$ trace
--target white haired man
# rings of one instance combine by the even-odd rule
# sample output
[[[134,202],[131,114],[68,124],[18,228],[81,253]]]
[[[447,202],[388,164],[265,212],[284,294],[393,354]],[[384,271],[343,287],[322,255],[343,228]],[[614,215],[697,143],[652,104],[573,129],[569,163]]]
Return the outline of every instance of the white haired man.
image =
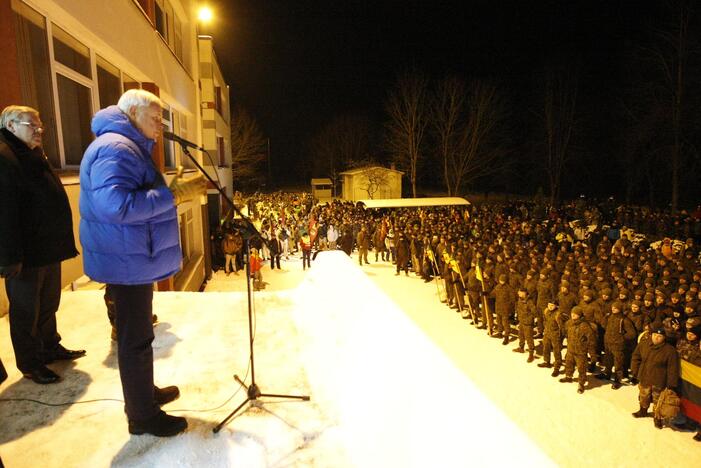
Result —
[[[61,337],[57,331],[56,314],[60,301],[61,279],[61,261],[77,256],[74,240],[71,210],[66,193],[60,180],[50,166],[42,149],[43,125],[38,111],[30,107],[13,105],[5,108],[0,115],[0,217],[0,277],[5,278],[9,305],[10,330],[17,368],[28,378],[39,384],[47,384],[59,381],[60,377],[45,365],[57,360],[72,360],[86,355],[84,350],[69,350],[60,345]]]
[[[165,437],[174,436],[187,428],[186,418],[169,416],[158,407],[179,397],[179,389],[174,386],[159,388],[154,386],[152,342],[154,338],[152,323],[153,283],[170,277],[180,269],[182,256],[179,238],[176,204],[191,199],[205,191],[202,177],[184,181],[178,176],[169,188],[151,158],[152,149],[161,131],[162,106],[159,98],[145,90],[129,90],[122,95],[117,105],[100,110],[92,119],[92,129],[97,137],[86,150],[80,167],[80,210],[81,214],[80,233],[85,273],[94,280],[107,284],[109,297],[114,301],[118,349],[118,361],[130,434],[148,434]]]

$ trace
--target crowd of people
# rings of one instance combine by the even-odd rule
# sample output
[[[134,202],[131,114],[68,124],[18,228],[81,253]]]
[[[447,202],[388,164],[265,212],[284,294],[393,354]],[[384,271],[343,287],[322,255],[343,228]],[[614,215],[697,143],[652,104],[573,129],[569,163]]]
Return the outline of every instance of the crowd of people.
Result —
[[[680,365],[701,365],[701,269],[698,246],[701,241],[701,209],[677,214],[578,199],[555,210],[538,203],[483,204],[476,209],[457,207],[366,209],[351,202],[318,203],[308,194],[278,193],[236,198],[256,229],[235,216],[227,217],[212,238],[218,265],[235,275],[242,266],[244,246],[252,247],[249,265],[255,288],[263,288],[262,263],[269,260],[275,269],[294,252],[302,252],[302,268],[309,268],[319,250],[339,249],[350,255],[356,248],[358,263],[392,262],[396,275],[411,273],[436,283],[441,301],[506,345],[516,338],[516,352],[529,354],[526,361],[547,368],[564,383],[571,382],[577,372],[578,392],[585,392],[590,375],[609,382],[615,391],[625,382],[639,385],[639,409],[633,416],[645,417],[654,402],[653,424],[661,429],[675,408],[672,390],[680,390]],[[203,177],[184,178],[179,172],[168,185],[151,160],[151,150],[161,130],[162,103],[158,97],[144,90],[127,90],[117,104],[97,112],[90,126],[97,137],[86,150],[80,168],[80,235],[84,272],[93,280],[107,284],[105,296],[118,347],[118,360],[129,433],[173,436],[187,429],[187,419],[166,414],[160,407],[179,397],[177,386],[158,387],[153,383],[153,283],[170,277],[180,269],[182,254],[178,234],[177,205],[205,194]],[[25,377],[39,384],[53,384],[61,379],[47,364],[84,357],[87,352],[63,347],[55,316],[60,302],[61,262],[77,255],[67,194],[41,149],[43,126],[37,109],[9,105],[0,115],[0,189],[4,224],[0,232],[0,277],[4,278],[9,301],[10,333],[17,366]],[[695,421],[681,416],[674,421],[680,426],[695,428]]]
[[[346,201],[314,206],[307,197],[291,194],[258,195],[248,200],[253,218],[270,237],[288,236],[291,251],[300,247],[302,237],[312,232],[315,251],[338,247],[349,254],[357,248],[359,264],[393,262],[396,275],[412,273],[437,284],[440,300],[504,345],[518,341],[513,351],[527,354],[526,361],[548,369],[563,383],[577,381],[577,392],[584,393],[591,377],[602,380],[616,390],[626,383],[639,386],[639,408],[634,417],[653,416],[654,425],[660,429],[668,422],[687,429],[696,429],[696,423],[682,414],[670,421],[657,408],[666,409],[668,391],[680,389],[680,358],[701,367],[701,267],[699,260],[701,212],[673,214],[625,206],[609,207],[579,199],[552,211],[531,203],[484,204],[475,209],[445,207],[369,210]],[[674,232],[689,236],[680,240],[659,231],[651,220],[664,220],[667,226],[679,226]],[[656,413],[648,412],[650,405],[655,403]],[[701,432],[694,437],[701,441]]]

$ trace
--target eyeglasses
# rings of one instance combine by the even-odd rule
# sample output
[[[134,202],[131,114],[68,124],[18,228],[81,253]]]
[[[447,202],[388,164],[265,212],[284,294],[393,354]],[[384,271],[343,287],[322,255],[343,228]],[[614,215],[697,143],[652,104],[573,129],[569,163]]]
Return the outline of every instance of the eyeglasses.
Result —
[[[15,120],[18,124],[25,125],[29,127],[35,132],[43,133],[44,129],[44,127],[40,125],[37,125],[31,122],[30,122]]]

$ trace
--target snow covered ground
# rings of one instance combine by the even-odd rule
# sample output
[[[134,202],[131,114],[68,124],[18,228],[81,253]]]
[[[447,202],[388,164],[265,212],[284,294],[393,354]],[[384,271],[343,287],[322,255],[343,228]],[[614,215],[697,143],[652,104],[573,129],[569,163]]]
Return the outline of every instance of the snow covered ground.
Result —
[[[476,330],[436,300],[436,287],[417,278],[395,277],[391,264],[375,263],[362,268],[340,252],[324,252],[305,273],[298,258],[290,258],[281,271],[264,269],[267,290],[254,294],[256,381],[263,392],[312,396],[310,402],[264,400],[231,420],[218,435],[211,429],[244,400],[245,395],[233,378],[235,373],[250,382],[245,284],[243,276],[216,274],[203,293],[156,293],[154,303],[160,322],[156,327],[155,356],[156,384],[180,386],[181,398],[165,407],[166,411],[187,416],[191,426],[186,433],[171,439],[129,435],[120,401],[88,402],[71,406],[49,407],[27,402],[0,402],[0,454],[6,466],[160,466],[317,467],[590,466],[700,466],[701,448],[687,433],[653,429],[652,420],[635,420],[629,413],[637,409],[635,388],[626,387],[616,392],[600,385],[578,396],[575,384],[560,384],[549,376],[549,370],[525,364],[525,357]],[[11,376],[0,388],[0,398],[31,398],[51,402],[122,398],[115,356],[100,290],[63,293],[58,325],[67,347],[85,347],[89,355],[75,362],[52,365],[65,379],[57,385],[40,386],[23,379],[14,368],[7,318],[0,320],[0,354]]]

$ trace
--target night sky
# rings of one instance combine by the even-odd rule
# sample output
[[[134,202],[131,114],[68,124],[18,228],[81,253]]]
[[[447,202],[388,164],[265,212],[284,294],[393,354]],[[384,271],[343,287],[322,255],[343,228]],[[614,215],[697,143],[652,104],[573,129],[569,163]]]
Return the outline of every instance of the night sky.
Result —
[[[531,1],[406,1],[209,0],[217,20],[204,31],[213,34],[219,60],[231,90],[232,101],[249,109],[271,140],[273,178],[278,186],[299,181],[302,176],[295,171],[298,159],[306,157],[305,142],[335,116],[352,113],[369,116],[377,126],[382,126],[384,100],[399,72],[413,67],[437,80],[453,73],[465,79],[484,78],[496,83],[509,98],[515,123],[534,118],[534,103],[539,102],[536,78],[548,64],[566,62],[578,63],[581,69],[582,114],[595,114],[605,128],[610,101],[621,89],[621,62],[625,44],[635,40],[655,23],[658,1],[569,1],[565,0]]]

